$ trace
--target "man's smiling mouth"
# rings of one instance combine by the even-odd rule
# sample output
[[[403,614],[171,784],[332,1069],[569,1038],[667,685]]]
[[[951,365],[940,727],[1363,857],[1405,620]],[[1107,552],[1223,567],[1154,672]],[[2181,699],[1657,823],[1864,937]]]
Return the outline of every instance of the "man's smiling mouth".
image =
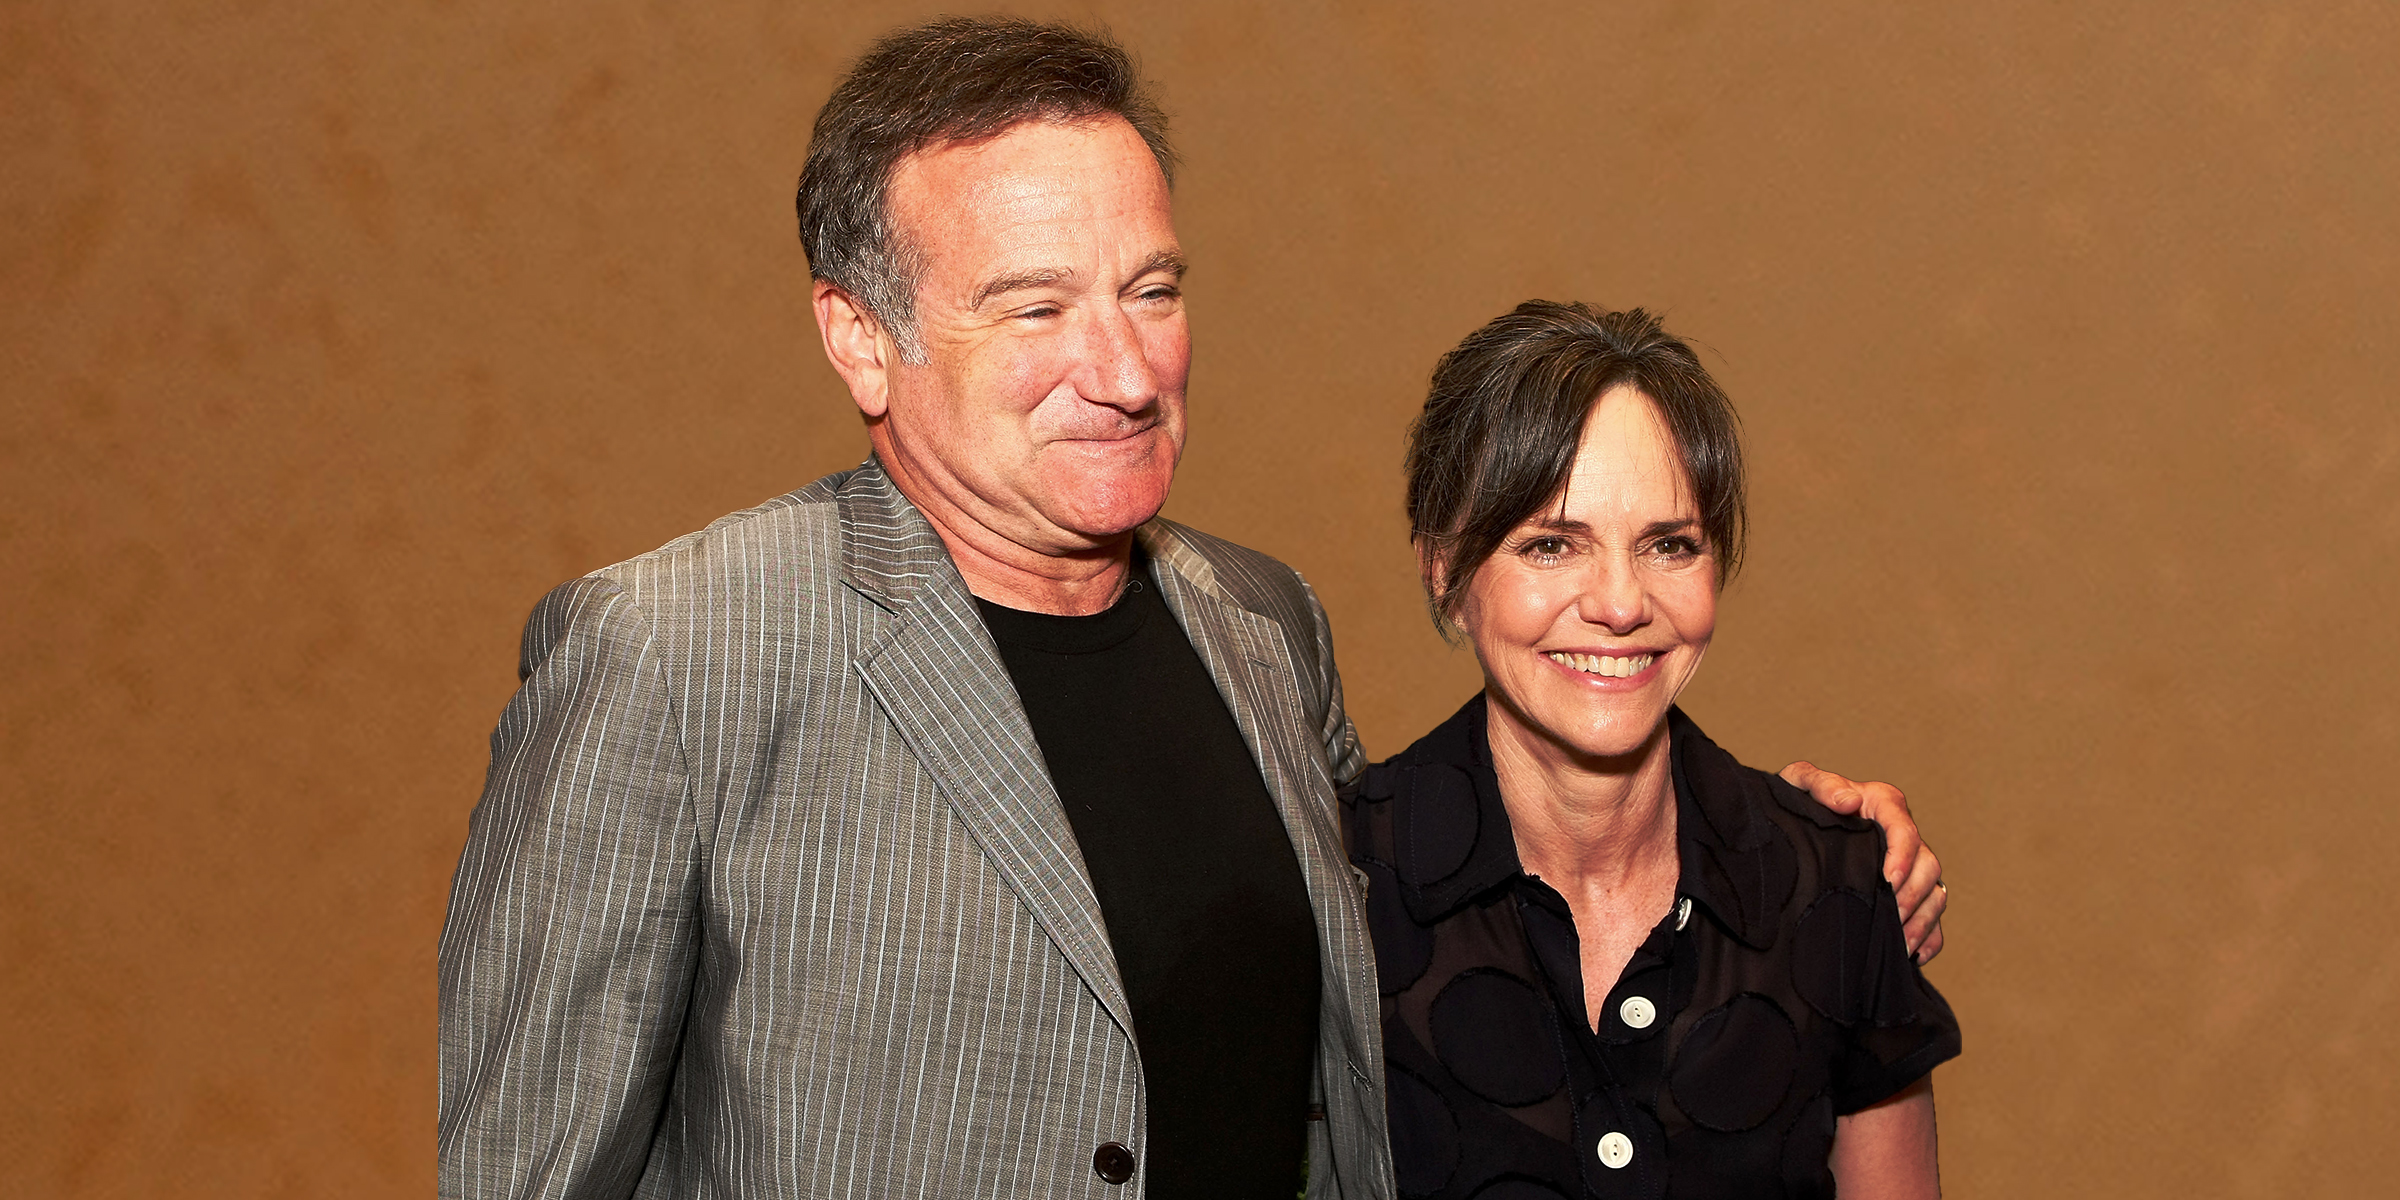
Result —
[[[1551,652],[1546,655],[1551,661],[1581,672],[1614,678],[1625,678],[1633,676],[1648,668],[1655,661],[1656,655],[1648,654],[1625,657],[1558,652]]]

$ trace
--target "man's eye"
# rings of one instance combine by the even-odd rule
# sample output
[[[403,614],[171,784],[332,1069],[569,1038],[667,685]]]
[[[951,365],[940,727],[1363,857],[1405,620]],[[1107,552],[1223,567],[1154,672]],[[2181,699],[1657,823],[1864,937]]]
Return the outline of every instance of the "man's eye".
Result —
[[[1140,299],[1147,301],[1162,301],[1171,300],[1179,296],[1179,290],[1173,287],[1165,285],[1156,285],[1151,287],[1143,289],[1137,294]]]
[[[1019,311],[1016,316],[1026,319],[1045,319],[1056,316],[1062,311],[1057,305],[1038,305],[1027,309]]]

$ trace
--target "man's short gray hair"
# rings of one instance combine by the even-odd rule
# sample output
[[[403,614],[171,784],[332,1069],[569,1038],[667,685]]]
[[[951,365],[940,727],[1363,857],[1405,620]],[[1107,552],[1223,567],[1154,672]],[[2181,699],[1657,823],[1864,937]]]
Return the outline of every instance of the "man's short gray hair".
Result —
[[[1166,138],[1166,118],[1140,79],[1128,54],[1104,32],[1012,18],[949,18],[892,33],[873,45],[838,83],[816,120],[796,199],[801,239],[813,278],[830,283],[856,299],[888,330],[908,363],[924,362],[914,302],[921,268],[918,251],[892,224],[887,193],[892,172],[909,153],[945,143],[985,139],[1029,121],[1074,122],[1113,115],[1125,119],[1146,142],[1171,186],[1176,161]]]

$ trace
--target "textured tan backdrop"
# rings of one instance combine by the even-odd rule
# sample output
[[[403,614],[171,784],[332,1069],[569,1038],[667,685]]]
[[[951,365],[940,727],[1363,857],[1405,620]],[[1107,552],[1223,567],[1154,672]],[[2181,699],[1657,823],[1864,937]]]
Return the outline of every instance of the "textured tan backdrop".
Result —
[[[1690,706],[1721,740],[1763,765],[1800,755],[1905,784],[1947,860],[1959,902],[1936,976],[1966,1022],[1967,1056],[1938,1073],[1945,1173],[1953,1197],[2367,1195],[2400,1112],[2400,946],[2391,904],[2400,412],[2396,414],[2400,19],[2391,6],[1738,4],[1655,0],[1536,9],[1500,4],[1104,4],[1033,8],[1111,21],[1163,87],[1189,167],[1178,200],[1197,343],[1192,444],[1170,513],[1281,555],[1315,579],[1334,617],[1351,698],[1372,751],[1393,752],[1472,690],[1474,671],[1423,623],[1397,508],[1401,433],[1438,351],[1525,296],[1657,306],[1708,348],[1748,420],[1758,545]],[[549,586],[857,460],[864,440],[811,331],[789,199],[811,117],[837,68],[873,34],[932,7],[813,3],[148,3],[18,0],[0,6],[0,706],[0,1193],[25,1197],[426,1195],[432,1186],[434,943],[527,608]]]

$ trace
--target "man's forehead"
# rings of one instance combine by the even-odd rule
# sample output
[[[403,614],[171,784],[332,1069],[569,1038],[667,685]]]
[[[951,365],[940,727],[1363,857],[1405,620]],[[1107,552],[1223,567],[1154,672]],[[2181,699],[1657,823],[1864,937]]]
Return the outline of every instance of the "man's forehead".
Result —
[[[1103,176],[1108,183],[1144,185],[1154,182],[1164,192],[1165,180],[1146,144],[1127,121],[1113,115],[1073,121],[1029,120],[982,138],[945,140],[913,151],[894,165],[891,189],[971,192],[977,199],[1004,202],[1039,186],[1044,177],[1062,173]]]
[[[1073,123],[1027,122],[991,138],[945,144],[912,154],[896,168],[888,198],[898,232],[940,273],[965,272],[978,278],[954,281],[979,291],[988,279],[1046,271],[1070,271],[1104,245],[1117,269],[1176,255],[1170,200],[1156,162],[1132,126],[1113,116],[1105,120]]]

